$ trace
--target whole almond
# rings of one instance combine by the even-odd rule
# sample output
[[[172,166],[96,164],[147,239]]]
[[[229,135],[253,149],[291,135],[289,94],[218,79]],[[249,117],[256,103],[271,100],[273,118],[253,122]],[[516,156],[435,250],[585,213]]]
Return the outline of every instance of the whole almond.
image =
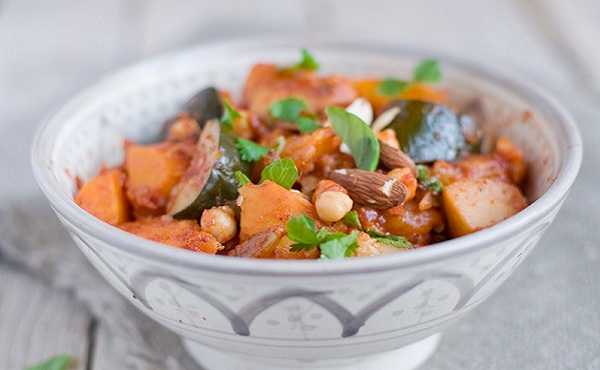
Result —
[[[406,198],[407,190],[404,184],[396,178],[379,173],[356,169],[341,169],[333,171],[329,175],[330,179],[334,181],[346,189],[349,195],[355,203],[377,209],[387,209],[402,204]]]
[[[413,173],[416,174],[416,166],[413,160],[406,154],[402,150],[398,149],[386,144],[380,140],[380,160],[387,168],[392,169],[406,167],[410,168]]]

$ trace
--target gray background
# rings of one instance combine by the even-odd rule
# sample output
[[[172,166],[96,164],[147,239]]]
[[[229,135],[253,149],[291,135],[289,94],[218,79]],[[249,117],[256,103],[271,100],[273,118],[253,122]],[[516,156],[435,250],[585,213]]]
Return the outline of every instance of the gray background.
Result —
[[[561,100],[575,116],[583,134],[585,153],[582,171],[566,204],[539,246],[500,290],[460,323],[448,330],[436,355],[423,368],[432,369],[600,369],[600,260],[598,222],[600,218],[599,176],[600,145],[600,4],[597,0],[497,1],[382,1],[303,1],[281,0],[259,1],[151,1],[0,0],[0,241],[0,369],[16,370],[54,354],[66,352],[79,358],[77,368],[98,370],[127,369],[196,369],[179,344],[176,337],[136,312],[93,271],[56,221],[32,179],[27,155],[32,135],[39,122],[78,91],[114,69],[144,58],[192,44],[230,37],[285,32],[339,33],[349,37],[367,34],[389,44],[420,45],[493,65],[525,80],[539,84]]]

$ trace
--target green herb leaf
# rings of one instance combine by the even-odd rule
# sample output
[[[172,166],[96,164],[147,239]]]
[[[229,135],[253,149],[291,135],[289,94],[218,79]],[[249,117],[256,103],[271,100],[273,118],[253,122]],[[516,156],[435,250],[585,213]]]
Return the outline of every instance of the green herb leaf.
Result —
[[[241,159],[248,162],[252,162],[257,161],[261,158],[268,153],[268,149],[252,141],[240,138],[237,138],[236,143],[236,147],[240,154]]]
[[[346,225],[357,229],[362,229],[362,227],[357,211],[353,210],[349,212],[342,218],[342,222]]]
[[[313,247],[319,244],[320,240],[317,234],[316,226],[314,220],[303,214],[302,215],[291,217],[286,224],[287,234],[289,239],[297,243],[292,247],[299,246],[302,250],[306,247]]]
[[[241,116],[240,112],[239,112],[228,103],[227,100],[223,100],[223,113],[220,120],[222,124],[230,128],[233,128],[233,124],[237,118],[241,117]]]
[[[327,116],[332,125],[335,132],[349,148],[357,167],[364,170],[373,171],[376,169],[379,161],[380,149],[379,143],[375,135],[369,126],[362,121],[359,117],[341,108],[333,106],[326,107]]]
[[[413,248],[413,244],[404,237],[403,236],[383,234],[374,230],[369,230],[368,233],[373,239],[380,243],[389,245],[393,246],[397,248],[402,248],[404,249]]]
[[[302,116],[304,117],[299,117],[296,121],[296,122],[301,133],[309,133],[314,131],[320,127],[316,120],[310,117],[306,117]]]
[[[54,356],[46,361],[37,365],[28,368],[25,370],[67,370],[74,360],[71,356],[63,354],[63,355]]]
[[[261,177],[261,182],[264,182],[266,180],[270,180],[278,184],[287,189],[289,189],[293,186],[296,181],[298,177],[298,171],[293,160],[285,158],[274,161],[271,163],[262,170]]]
[[[432,83],[439,82],[442,78],[442,74],[440,69],[439,64],[436,60],[432,59],[425,59],[419,63],[416,67],[414,71],[413,80],[417,82],[423,82]]]
[[[321,255],[321,259],[340,259],[351,256],[357,247],[357,240],[358,232],[354,230],[351,234],[336,238],[333,238],[325,242],[320,245]]]
[[[417,179],[422,185],[436,195],[443,191],[443,186],[440,180],[436,177],[430,176],[429,171],[426,166],[422,165],[417,165]]]
[[[235,171],[234,174],[235,178],[239,185],[240,188],[246,184],[251,183],[251,180],[242,172],[238,170],[239,171]]]
[[[280,120],[291,122],[296,122],[300,117],[300,113],[307,108],[306,103],[302,100],[294,97],[290,97],[275,102],[271,105],[270,112],[273,117]]]
[[[309,71],[317,70],[320,68],[319,64],[314,57],[308,50],[303,48],[302,50],[301,48],[301,58],[300,62],[299,62],[293,66],[294,69],[311,70]]]
[[[378,91],[381,95],[390,96],[396,96],[405,90],[409,86],[409,82],[393,78],[386,78],[378,84]]]

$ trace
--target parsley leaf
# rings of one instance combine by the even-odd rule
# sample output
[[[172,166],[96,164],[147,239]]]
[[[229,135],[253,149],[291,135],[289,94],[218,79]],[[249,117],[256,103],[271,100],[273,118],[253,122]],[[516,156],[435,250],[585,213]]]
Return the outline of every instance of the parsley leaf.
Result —
[[[381,233],[375,230],[370,230],[367,232],[371,237],[371,238],[380,243],[389,245],[393,246],[397,248],[405,248],[403,249],[413,248],[413,244],[404,237],[396,235],[386,234]]]
[[[378,91],[381,95],[390,96],[395,96],[399,94],[408,88],[409,82],[393,78],[385,78],[378,86]]]
[[[320,245],[321,255],[321,259],[340,259],[351,256],[357,247],[357,240],[358,232],[354,230],[351,234],[342,236],[337,238],[333,238],[325,242]]]
[[[226,101],[228,100],[223,100],[223,113],[221,117],[220,122],[227,127],[232,128],[235,120],[241,117],[241,114],[231,105]]]
[[[252,183],[250,179],[242,172],[238,170],[234,172],[234,176],[239,185],[239,187],[241,187],[249,183]]]
[[[240,138],[237,138],[236,143],[236,147],[240,154],[241,159],[248,162],[252,162],[257,161],[261,158],[268,153],[268,149],[252,141]]]
[[[296,121],[296,122],[301,133],[309,133],[314,131],[320,127],[320,126],[316,121],[316,120],[310,117],[299,117]]]
[[[378,140],[370,127],[357,116],[341,108],[333,106],[326,107],[327,116],[335,132],[349,148],[357,167],[364,170],[373,171],[376,169],[379,162],[380,148]]]
[[[67,370],[73,362],[73,358],[71,356],[63,354],[63,355],[54,356],[44,362],[34,366],[28,368],[25,370]]]
[[[437,195],[443,190],[443,186],[440,180],[436,177],[430,176],[427,167],[423,165],[417,165],[417,179],[422,185],[433,193]]]
[[[275,102],[271,105],[270,112],[273,117],[285,121],[292,122],[296,122],[300,117],[300,113],[307,108],[305,101],[294,97],[290,97]]]
[[[362,227],[357,211],[353,210],[349,212],[342,218],[342,222],[346,225],[357,229],[362,229]]]
[[[293,69],[309,70],[310,71],[318,70],[320,66],[319,64],[314,57],[307,49],[303,48],[302,50],[301,48],[301,58],[300,62],[299,62],[293,66]]]
[[[270,180],[274,182],[287,189],[290,189],[296,181],[298,177],[298,171],[293,160],[285,158],[274,161],[268,165],[262,170],[261,177],[261,182],[264,182],[266,180]]]
[[[442,74],[439,65],[438,61],[431,59],[425,59],[419,63],[416,67],[414,71],[413,80],[417,82],[425,82],[432,83],[439,82],[442,78]]]

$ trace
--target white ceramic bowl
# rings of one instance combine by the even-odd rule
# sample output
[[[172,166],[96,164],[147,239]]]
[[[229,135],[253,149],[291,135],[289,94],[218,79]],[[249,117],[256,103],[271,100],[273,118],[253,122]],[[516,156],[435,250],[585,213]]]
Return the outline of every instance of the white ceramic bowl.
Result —
[[[333,41],[308,42],[294,39],[252,39],[202,46],[134,66],[106,79],[75,98],[40,128],[32,148],[32,162],[36,179],[56,213],[82,251],[111,284],[144,313],[182,336],[191,353],[209,369],[290,369],[299,368],[406,369],[416,367],[434,351],[441,331],[483,301],[509,276],[536,244],[559,210],[578,171],[583,150],[575,122],[557,102],[531,86],[467,62],[422,51],[358,45]],[[269,261],[206,255],[162,245],[136,237],[104,223],[79,208],[72,200],[75,188],[74,175],[87,180],[104,164],[115,165],[123,160],[122,139],[148,141],[157,137],[164,120],[174,114],[182,102],[203,86],[213,84],[238,92],[250,64],[261,60],[288,63],[297,58],[299,46],[309,47],[318,57],[324,71],[355,75],[406,75],[417,60],[429,55],[439,58],[443,67],[446,85],[451,87],[456,107],[476,96],[482,98],[488,133],[507,135],[525,150],[532,176],[526,193],[532,205],[510,219],[475,234],[395,255],[338,261]],[[522,115],[526,109],[534,114],[528,118]]]

